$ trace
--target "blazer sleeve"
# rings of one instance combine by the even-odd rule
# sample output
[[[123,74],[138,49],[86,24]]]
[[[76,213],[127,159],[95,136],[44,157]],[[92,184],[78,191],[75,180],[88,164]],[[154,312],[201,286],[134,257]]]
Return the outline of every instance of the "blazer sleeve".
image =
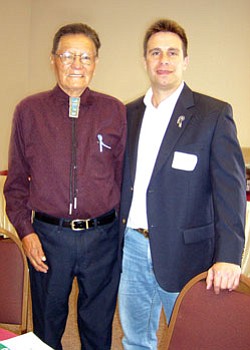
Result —
[[[210,163],[210,172],[212,187],[214,210],[216,240],[214,261],[217,262],[229,262],[241,265],[242,253],[244,246],[244,235],[246,204],[246,192],[245,165],[240,146],[238,141],[236,127],[233,118],[232,108],[229,104],[225,104],[220,113],[212,140]]]

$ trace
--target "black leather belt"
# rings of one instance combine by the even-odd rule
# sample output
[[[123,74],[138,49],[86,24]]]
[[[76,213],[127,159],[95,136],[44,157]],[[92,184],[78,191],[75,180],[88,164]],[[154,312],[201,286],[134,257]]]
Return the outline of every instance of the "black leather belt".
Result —
[[[136,231],[142,234],[145,238],[149,238],[149,231],[147,229],[139,228],[137,229],[133,229]]]
[[[35,212],[34,217],[36,219],[43,222],[54,225],[70,228],[74,231],[81,231],[111,223],[115,220],[116,216],[116,213],[114,209],[109,212],[101,216],[91,219],[75,219],[73,220],[63,219],[55,217],[39,212]]]

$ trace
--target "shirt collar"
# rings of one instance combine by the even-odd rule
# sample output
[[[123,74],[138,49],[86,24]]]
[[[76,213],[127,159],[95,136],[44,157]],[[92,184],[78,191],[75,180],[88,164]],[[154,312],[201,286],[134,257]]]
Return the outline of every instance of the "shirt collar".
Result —
[[[169,102],[174,101],[176,102],[178,99],[182,91],[184,86],[184,82],[182,80],[182,82],[178,88],[169,96],[163,100],[160,104],[158,108],[161,107],[161,108],[163,107],[164,108]],[[144,104],[147,106],[145,107],[155,108],[152,103],[153,92],[151,87],[150,87],[144,97]]]
[[[56,98],[59,101],[64,104],[64,103],[68,103],[69,99],[69,96],[62,90],[58,84],[53,88],[52,93]],[[86,88],[80,97],[81,101],[80,104],[83,105],[90,105],[94,103],[94,100],[92,91],[88,88]]]

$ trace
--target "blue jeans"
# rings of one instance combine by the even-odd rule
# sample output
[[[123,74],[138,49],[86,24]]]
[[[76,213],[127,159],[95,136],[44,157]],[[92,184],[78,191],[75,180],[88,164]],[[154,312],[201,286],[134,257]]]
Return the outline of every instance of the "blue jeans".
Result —
[[[125,234],[125,238],[123,256],[123,270],[121,276],[119,291],[119,310],[121,322],[124,334],[123,341],[124,350],[140,350],[144,349],[157,350],[157,333],[162,305],[168,322],[169,322],[172,312],[174,304],[179,293],[170,293],[162,289],[159,285],[154,275],[150,249],[149,240],[141,234],[133,229],[127,228]]]

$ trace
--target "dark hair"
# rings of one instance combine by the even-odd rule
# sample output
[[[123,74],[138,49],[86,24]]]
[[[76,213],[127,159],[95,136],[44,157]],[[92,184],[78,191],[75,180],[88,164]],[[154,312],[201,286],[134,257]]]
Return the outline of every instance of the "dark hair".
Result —
[[[95,30],[88,26],[88,25],[80,23],[74,23],[63,26],[56,33],[53,40],[52,54],[55,54],[57,50],[59,42],[61,38],[61,37],[72,34],[83,34],[89,38],[93,41],[96,48],[96,54],[98,57],[98,51],[101,46],[101,44],[98,35],[95,31]]]
[[[188,42],[186,34],[183,28],[176,22],[172,20],[168,19],[160,19],[151,25],[148,29],[145,35],[143,45],[144,53],[144,57],[146,57],[147,49],[147,45],[149,40],[151,36],[159,32],[171,32],[177,34],[180,38],[182,42],[184,57],[188,56],[187,55]]]

